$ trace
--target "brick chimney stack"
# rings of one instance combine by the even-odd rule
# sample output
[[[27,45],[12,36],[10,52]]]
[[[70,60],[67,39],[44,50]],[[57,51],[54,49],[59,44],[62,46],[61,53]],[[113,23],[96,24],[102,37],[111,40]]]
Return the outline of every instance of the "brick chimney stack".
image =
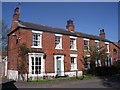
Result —
[[[19,22],[19,15],[20,17],[19,8],[17,6],[14,10],[14,12],[12,20],[12,25],[9,32],[10,32],[16,28],[18,27],[17,22],[18,20]]]
[[[67,22],[66,29],[70,31],[74,31],[74,25],[72,20],[68,20]]]
[[[14,11],[13,17],[13,21],[18,21],[19,19],[20,13],[19,12],[19,8],[17,6]]]
[[[103,28],[101,31],[100,29],[100,33],[99,36],[103,38],[106,38],[106,36]]]

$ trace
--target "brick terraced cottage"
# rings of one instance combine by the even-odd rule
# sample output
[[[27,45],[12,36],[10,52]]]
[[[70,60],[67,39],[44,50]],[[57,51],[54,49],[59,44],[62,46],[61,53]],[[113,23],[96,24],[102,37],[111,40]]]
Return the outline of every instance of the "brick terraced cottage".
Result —
[[[54,27],[26,22],[19,20],[19,8],[16,8],[14,12],[12,23],[8,36],[8,78],[11,79],[18,80],[19,76],[18,67],[21,61],[18,54],[19,48],[19,46],[25,43],[27,48],[33,49],[41,52],[29,52],[27,56],[27,60],[28,64],[26,64],[26,66],[28,74],[28,78],[32,77],[33,80],[36,76],[41,77],[42,77],[46,75],[51,76],[57,76],[55,75],[62,76],[68,75],[71,77],[76,76],[76,72],[77,70],[77,75],[80,76],[82,75],[82,70],[85,68],[90,68],[90,65],[84,66],[82,56],[83,52],[86,56],[90,56],[87,52],[89,48],[85,48],[90,46],[88,45],[90,44],[94,44],[96,43],[106,47],[107,51],[108,59],[107,64],[108,66],[112,65],[113,61],[117,59],[117,55],[118,54],[114,53],[117,49],[117,48],[114,43],[106,39],[104,29],[100,30],[100,35],[98,36],[83,33],[75,31],[74,28],[74,24],[72,20],[68,20],[67,22],[66,29],[62,29]]]

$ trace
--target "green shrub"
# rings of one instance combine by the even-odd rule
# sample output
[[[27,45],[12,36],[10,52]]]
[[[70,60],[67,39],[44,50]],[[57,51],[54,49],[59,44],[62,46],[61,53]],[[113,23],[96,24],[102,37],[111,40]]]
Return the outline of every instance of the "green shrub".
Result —
[[[88,70],[84,70],[84,75],[93,74],[94,74],[94,69],[86,69]]]
[[[120,76],[120,60],[116,61],[113,63],[114,68],[115,66],[117,70],[117,72]]]
[[[116,67],[114,66],[109,66],[111,67],[105,66],[101,66],[103,67],[96,67],[94,71],[95,75],[100,76],[110,76],[115,75],[119,72],[116,71],[118,71]]]

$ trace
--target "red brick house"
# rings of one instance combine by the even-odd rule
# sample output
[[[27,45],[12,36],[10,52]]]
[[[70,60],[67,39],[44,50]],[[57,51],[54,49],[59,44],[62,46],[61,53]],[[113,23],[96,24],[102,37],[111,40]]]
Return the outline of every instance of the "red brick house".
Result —
[[[82,56],[83,52],[84,54],[89,56],[87,52],[89,48],[89,44],[99,44],[106,47],[107,48],[108,60],[107,64],[110,66],[114,60],[117,60],[117,53],[115,53],[115,50],[117,50],[116,46],[110,41],[105,38],[106,35],[105,34],[104,29],[100,30],[100,35],[98,36],[96,36],[75,31],[74,28],[75,27],[72,20],[68,20],[67,22],[66,29],[62,29],[48,26],[37,24],[26,22],[20,21],[19,18],[20,13],[19,12],[19,8],[16,8],[14,12],[12,24],[10,31],[8,35],[8,78],[11,79],[17,80],[18,78],[18,66],[20,61],[18,57],[18,49],[21,44],[25,43],[28,49],[29,48],[39,50],[41,51],[41,53],[37,53],[33,52],[34,53],[28,53],[28,66],[26,67],[28,71],[28,77],[32,77],[48,75],[54,76],[58,75],[59,76],[69,75],[70,76],[74,76],[76,75],[76,71],[78,72],[77,75],[80,76],[82,75],[82,70],[85,68],[83,63],[82,62],[83,60]],[[90,68],[90,66],[85,66],[88,68]]]

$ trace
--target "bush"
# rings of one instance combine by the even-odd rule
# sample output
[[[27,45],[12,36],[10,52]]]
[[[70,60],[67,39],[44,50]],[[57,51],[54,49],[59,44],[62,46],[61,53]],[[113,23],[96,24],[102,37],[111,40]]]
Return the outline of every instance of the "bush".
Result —
[[[116,61],[113,63],[114,68],[115,66],[117,70],[117,72],[120,76],[120,60]]]
[[[96,68],[86,70],[84,71],[84,75],[93,74],[91,75],[103,76],[107,76],[120,75],[120,60],[116,61],[113,63],[113,66],[109,66],[111,67],[107,66],[95,67]]]
[[[92,69],[88,69],[84,71],[84,75],[93,74],[94,74],[94,70]]]
[[[116,75],[118,73],[118,69],[114,66],[109,66],[111,67],[105,66],[101,66],[103,67],[96,67],[94,71],[95,75],[100,76],[109,76]]]

